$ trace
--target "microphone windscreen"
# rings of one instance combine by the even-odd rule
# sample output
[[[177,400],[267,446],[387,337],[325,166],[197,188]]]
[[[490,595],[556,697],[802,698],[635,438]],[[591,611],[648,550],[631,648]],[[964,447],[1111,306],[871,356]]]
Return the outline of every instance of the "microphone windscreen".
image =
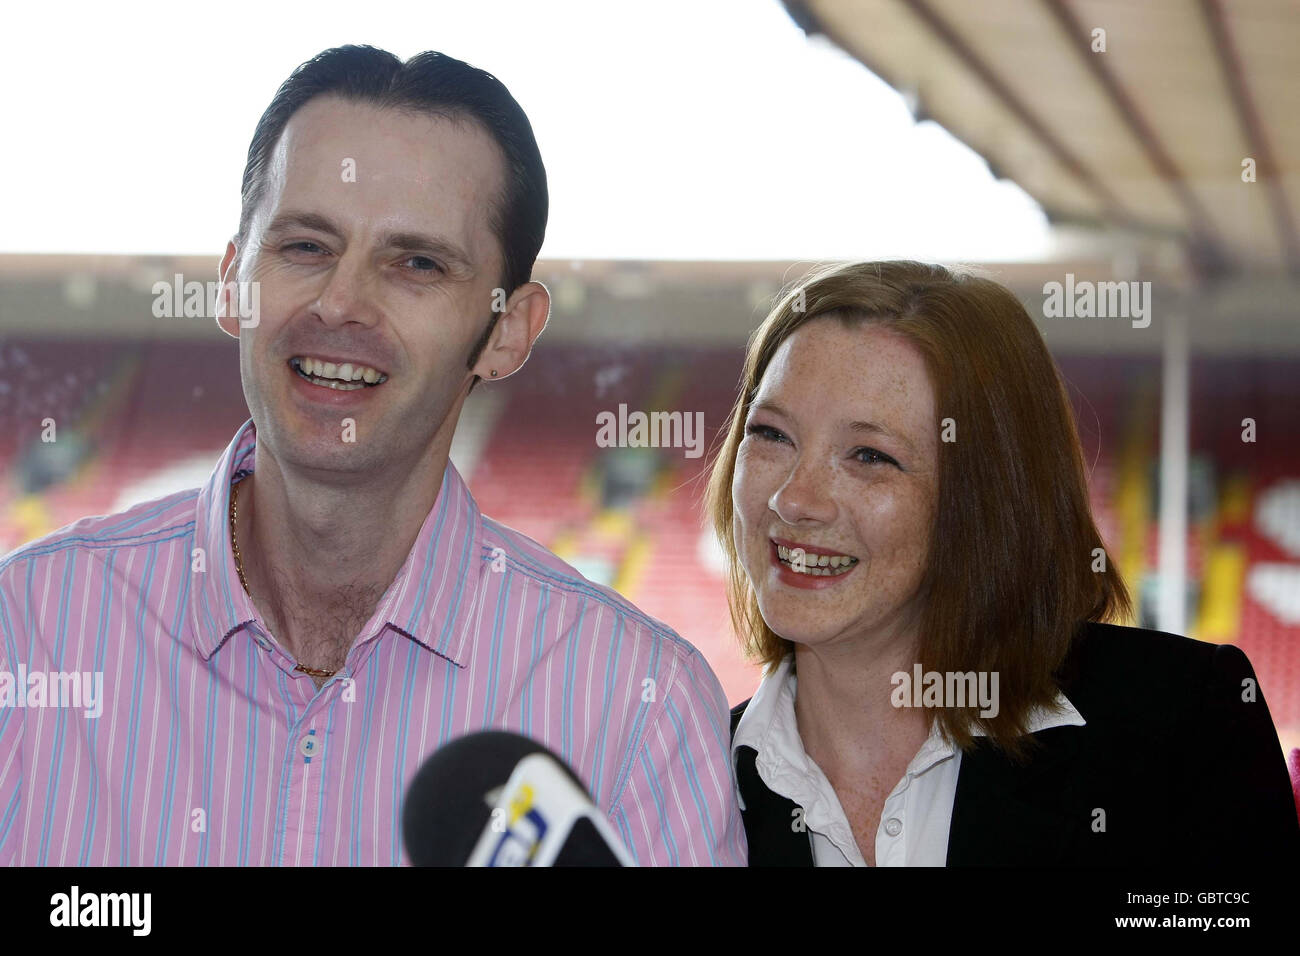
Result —
[[[406,793],[403,810],[403,837],[412,865],[460,867],[466,864],[491,817],[490,794],[505,786],[518,763],[529,755],[541,753],[551,757],[584,794],[587,789],[562,759],[537,742],[509,731],[481,731],[458,738],[442,747],[426,760],[413,779]]]
[[[601,834],[589,818],[579,818],[574,824],[568,838],[551,865],[555,867],[620,867],[626,865],[611,849],[605,836]]]

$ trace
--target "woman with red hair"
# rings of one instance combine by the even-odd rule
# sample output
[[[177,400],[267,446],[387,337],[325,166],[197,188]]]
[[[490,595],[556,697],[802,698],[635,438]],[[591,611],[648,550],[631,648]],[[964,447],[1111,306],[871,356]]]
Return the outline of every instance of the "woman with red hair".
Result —
[[[746,649],[767,668],[756,694],[733,711],[733,758],[753,865],[1232,864],[1300,859],[1300,832],[1276,732],[1248,660],[1239,649],[1128,627],[1129,597],[1092,520],[1079,444],[1066,394],[1047,348],[1021,302],[996,282],[916,262],[839,265],[810,277],[786,294],[751,339],[740,389],[711,478],[707,505],[729,565],[731,615]]]

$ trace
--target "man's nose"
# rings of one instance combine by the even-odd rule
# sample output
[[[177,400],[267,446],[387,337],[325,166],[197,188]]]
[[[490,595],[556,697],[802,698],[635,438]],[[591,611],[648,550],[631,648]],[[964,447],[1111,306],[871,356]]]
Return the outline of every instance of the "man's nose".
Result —
[[[324,278],[325,284],[313,305],[313,310],[325,324],[341,325],[353,322],[373,326],[378,315],[377,290],[377,278],[365,256],[350,251],[339,257]]]

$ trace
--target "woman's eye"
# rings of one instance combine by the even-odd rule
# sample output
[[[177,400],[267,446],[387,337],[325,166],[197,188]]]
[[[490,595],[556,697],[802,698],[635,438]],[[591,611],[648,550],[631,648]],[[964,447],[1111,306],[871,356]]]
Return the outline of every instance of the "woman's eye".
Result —
[[[857,449],[853,453],[853,457],[859,461],[868,464],[889,464],[899,468],[897,461],[891,457],[873,448],[867,447],[862,447]]]
[[[746,427],[746,434],[753,435],[768,441],[782,441],[787,440],[785,435],[778,430],[770,426],[758,424],[751,424]]]

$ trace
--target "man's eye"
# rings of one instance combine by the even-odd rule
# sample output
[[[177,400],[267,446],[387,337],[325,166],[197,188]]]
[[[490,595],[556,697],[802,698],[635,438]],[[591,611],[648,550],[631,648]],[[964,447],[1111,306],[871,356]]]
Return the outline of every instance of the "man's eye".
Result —
[[[403,261],[407,263],[416,263],[415,267],[415,271],[421,271],[439,273],[445,272],[438,262],[426,256],[412,256]]]
[[[288,244],[283,248],[286,250],[300,251],[310,253],[324,251],[316,243],[308,241],[301,241]]]
[[[867,447],[856,448],[852,455],[857,460],[867,464],[887,464],[899,467],[897,461],[891,457],[873,448]]]
[[[746,427],[746,434],[750,435],[754,435],[765,440],[777,442],[787,440],[786,436],[778,430],[770,426],[759,424],[751,424]]]

